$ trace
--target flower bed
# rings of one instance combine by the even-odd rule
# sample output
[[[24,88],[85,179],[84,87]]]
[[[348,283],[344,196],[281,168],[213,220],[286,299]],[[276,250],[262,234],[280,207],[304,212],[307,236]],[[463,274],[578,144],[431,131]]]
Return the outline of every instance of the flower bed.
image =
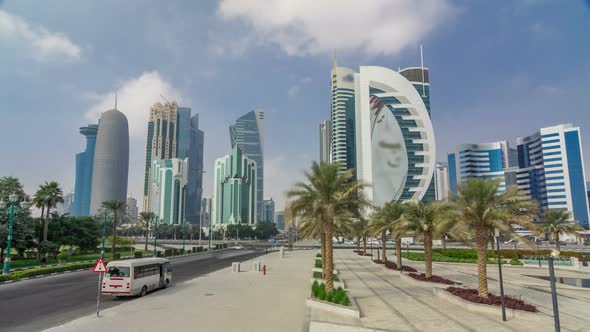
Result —
[[[312,298],[328,302],[342,305],[346,306],[350,306],[350,300],[348,296],[345,291],[341,288],[334,289],[330,292],[326,292],[325,285],[323,284],[318,284],[318,282],[314,282],[312,286],[312,293],[311,291]]]
[[[474,303],[491,305],[496,306],[501,306],[501,300],[500,296],[489,294],[487,298],[479,297],[477,289],[472,289],[456,287],[449,287],[444,290],[464,300]],[[530,312],[537,312],[537,309],[534,305],[527,303],[521,299],[508,296],[505,296],[505,304],[507,308],[512,309],[525,311]]]
[[[387,261],[383,264],[389,269],[399,271],[399,269],[396,263],[388,261]],[[418,271],[414,268],[410,266],[403,265],[402,268],[403,271],[412,272],[416,272]]]
[[[323,279],[322,272],[313,272],[313,278],[318,278]],[[340,281],[339,277],[337,276],[339,275],[334,274],[333,277],[333,281]]]
[[[453,285],[455,284],[459,284],[459,283],[443,278],[439,276],[432,275],[430,278],[426,278],[425,274],[423,273],[409,273],[408,275],[413,278],[417,280],[429,282],[433,282],[438,283]]]

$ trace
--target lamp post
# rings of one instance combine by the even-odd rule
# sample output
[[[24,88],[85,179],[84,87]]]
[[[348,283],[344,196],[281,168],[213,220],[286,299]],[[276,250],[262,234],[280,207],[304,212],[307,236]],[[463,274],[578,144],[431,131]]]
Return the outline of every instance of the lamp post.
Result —
[[[18,195],[14,194],[9,195],[10,207],[10,211],[8,232],[6,253],[5,260],[4,258],[3,274],[10,274],[10,266],[11,260],[10,256],[11,252],[12,238],[14,219],[15,205],[18,199]],[[21,210],[27,210],[31,205],[31,203],[27,201],[22,201],[20,204]],[[7,203],[0,199],[0,209],[4,209],[7,207]]]
[[[554,250],[548,257],[548,264],[550,277],[550,281],[552,300],[553,311],[554,321],[554,327],[556,332],[560,332],[560,324],[558,304],[555,275],[554,268],[554,259],[559,256],[559,252]]]
[[[158,219],[157,216],[155,220],[154,235],[154,244],[153,257],[157,257],[157,235],[158,237],[157,229],[158,223]]]
[[[185,229],[186,221],[184,217],[183,219],[183,230],[182,228],[183,236],[183,245],[182,249],[183,251],[183,255],[185,252],[185,244],[186,236]]]
[[[107,217],[107,213],[105,209],[103,216],[103,227],[102,234],[101,255],[101,259],[103,259],[104,261],[105,247],[106,228]]]
[[[540,248],[540,243],[538,242],[536,242],[537,248],[537,255],[538,259],[539,267],[541,267],[541,262],[540,251],[539,246]]]
[[[503,284],[502,268],[501,263],[500,242],[500,234],[499,229],[495,229],[495,236],[497,248],[498,263],[499,273],[500,293],[502,309],[502,317],[503,321],[506,321],[506,317],[505,302]]]

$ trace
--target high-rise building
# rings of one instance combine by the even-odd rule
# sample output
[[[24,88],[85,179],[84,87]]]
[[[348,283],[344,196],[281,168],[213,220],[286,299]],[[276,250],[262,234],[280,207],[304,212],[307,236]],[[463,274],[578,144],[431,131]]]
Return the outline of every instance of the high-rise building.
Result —
[[[499,141],[499,142],[472,144],[464,144],[456,147],[455,152],[448,154],[448,164],[449,172],[450,192],[457,193],[457,187],[468,178],[482,178],[501,179],[500,192],[504,192],[506,188],[505,177],[505,170],[509,165],[509,150],[507,141]]]
[[[330,142],[330,160],[335,163],[339,163],[341,171],[352,168],[356,175],[356,158],[355,127],[356,123],[355,118],[355,72],[351,69],[337,66],[334,58],[334,65],[331,74],[331,101],[330,124],[331,126],[329,144]]]
[[[562,124],[543,128],[529,136],[517,138],[517,144],[519,167],[516,173],[516,179],[519,187],[533,198],[539,201],[542,210],[553,209],[565,209],[571,213],[573,220],[588,229],[590,219],[588,205],[586,181],[580,132],[580,128],[569,124]]]
[[[98,124],[90,124],[87,126],[80,128],[80,133],[86,137],[86,147],[84,151],[76,155],[76,171],[74,195],[74,202],[72,210],[72,216],[86,216],[90,215],[90,204],[93,170],[94,156],[96,144],[96,139],[98,131]]]
[[[264,116],[264,112],[262,108],[258,108],[247,113],[236,120],[235,124],[230,126],[229,130],[232,149],[237,146],[246,157],[256,163],[257,169],[256,200],[255,221],[261,221],[263,195],[264,157],[264,132],[263,128]]]
[[[285,218],[284,211],[279,211],[275,213],[275,222],[277,229],[281,231],[284,230],[285,226]]]
[[[404,69],[398,72],[387,68],[374,66],[361,66],[359,72],[353,74],[355,107],[354,135],[356,154],[356,171],[357,179],[369,184],[363,190],[366,198],[377,208],[388,202],[413,200],[431,201],[435,199],[434,177],[435,169],[435,139],[430,114],[428,69],[421,67]],[[337,136],[333,136],[332,148],[338,148]],[[333,135],[337,132],[333,117]],[[352,148],[347,141],[347,149]],[[350,80],[350,72],[346,77]],[[338,152],[334,151],[333,156]]]
[[[136,199],[132,197],[128,197],[127,199],[126,206],[126,212],[128,220],[128,223],[132,224],[136,224],[138,220],[138,210],[137,201]]]
[[[201,226],[204,227],[208,227],[211,225],[212,211],[213,200],[212,197],[204,197],[202,198],[201,209]]]
[[[265,222],[273,222],[274,224],[275,208],[275,203],[272,198],[268,198],[263,201],[263,206],[262,221]]]
[[[149,196],[152,200],[150,204],[153,211],[163,223],[170,224],[182,224],[185,217],[185,211],[184,206],[186,198],[186,188],[188,180],[188,158],[182,159],[172,158],[163,160],[153,159],[150,171],[150,188],[151,192]]]
[[[203,167],[204,139],[204,132],[199,129],[199,115],[197,114],[190,119],[189,136],[190,141],[188,155],[188,166],[189,168],[186,201],[186,221],[191,224],[199,224],[199,219],[201,215],[201,208]]]
[[[64,202],[62,203],[58,203],[56,206],[56,212],[61,215],[67,214],[71,215],[73,210],[74,204],[74,193],[68,193],[63,196]]]
[[[518,167],[518,150],[514,148],[508,148],[508,163],[509,167]]]
[[[102,113],[97,134],[93,165],[93,172],[91,189],[90,214],[95,216],[101,208],[103,202],[110,200],[126,201],[127,194],[129,159],[129,135],[128,122],[126,116],[116,108]]]
[[[150,169],[152,165],[152,161],[156,159],[160,160],[178,158],[177,148],[178,146],[178,130],[179,108],[176,102],[167,102],[163,104],[158,102],[151,107],[148,123],[148,127],[146,147],[146,154],[144,180],[144,211],[152,211],[151,207],[150,188]]]
[[[248,157],[243,153],[238,145],[234,145],[231,154],[216,160],[214,172],[214,178],[215,184],[213,198],[212,221],[213,227],[224,227],[230,224],[245,224],[254,225],[257,221],[257,183],[257,165],[256,161]]]
[[[330,163],[330,146],[331,124],[331,120],[325,120],[320,123],[319,135],[320,143],[320,162],[326,163]]]
[[[444,200],[448,200],[449,196],[449,177],[448,164],[444,163],[436,162],[435,180],[436,196],[436,200],[442,201]]]

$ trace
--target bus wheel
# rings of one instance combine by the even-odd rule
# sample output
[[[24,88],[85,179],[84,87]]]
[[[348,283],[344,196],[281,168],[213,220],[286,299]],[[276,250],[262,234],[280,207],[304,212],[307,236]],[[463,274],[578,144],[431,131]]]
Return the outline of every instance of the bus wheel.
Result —
[[[164,288],[168,288],[170,285],[169,279],[166,279],[164,283]]]
[[[140,297],[142,297],[146,295],[147,293],[147,286],[143,286],[140,293]]]

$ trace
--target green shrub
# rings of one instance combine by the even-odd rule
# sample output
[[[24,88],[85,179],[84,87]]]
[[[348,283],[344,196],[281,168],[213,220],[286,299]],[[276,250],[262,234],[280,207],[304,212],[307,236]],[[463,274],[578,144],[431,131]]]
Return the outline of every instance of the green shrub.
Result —
[[[325,286],[326,285],[323,284],[319,285],[318,294],[317,298],[321,300],[325,300],[326,296],[326,293]]]
[[[11,274],[6,274],[0,275],[0,281],[12,280],[41,275],[49,274],[57,272],[70,271],[85,268],[89,268],[94,266],[96,262],[88,262],[86,263],[75,263],[64,265],[35,268],[24,270],[12,272]]]
[[[156,253],[156,257],[163,257],[163,255],[162,251],[159,251],[159,249]]]
[[[69,262],[71,259],[71,255],[67,252],[61,252],[61,253],[57,255],[57,258],[60,263],[63,262]]]
[[[321,256],[322,258],[321,253],[317,253],[316,256],[316,257],[321,258]]]
[[[510,265],[517,265],[521,266],[525,264],[519,260],[515,259],[511,259],[513,260],[510,260]]]
[[[143,252],[139,251],[135,251],[134,253],[134,257],[137,258],[142,258],[143,254]]]
[[[197,247],[192,247],[192,253],[196,253],[197,251]]]
[[[332,300],[334,292],[330,292],[328,293],[327,293],[325,297],[325,301],[329,302],[333,302],[333,300]]]
[[[121,254],[119,253],[114,253],[112,259],[115,260],[120,260],[121,256]]]
[[[322,261],[320,260],[316,260],[314,265],[315,265],[316,268],[322,268]]]
[[[164,255],[167,256],[172,256],[173,252],[172,249],[165,249],[164,251]]]
[[[313,297],[317,297],[318,296],[319,286],[318,282],[316,281],[315,280],[312,286],[312,295]]]

